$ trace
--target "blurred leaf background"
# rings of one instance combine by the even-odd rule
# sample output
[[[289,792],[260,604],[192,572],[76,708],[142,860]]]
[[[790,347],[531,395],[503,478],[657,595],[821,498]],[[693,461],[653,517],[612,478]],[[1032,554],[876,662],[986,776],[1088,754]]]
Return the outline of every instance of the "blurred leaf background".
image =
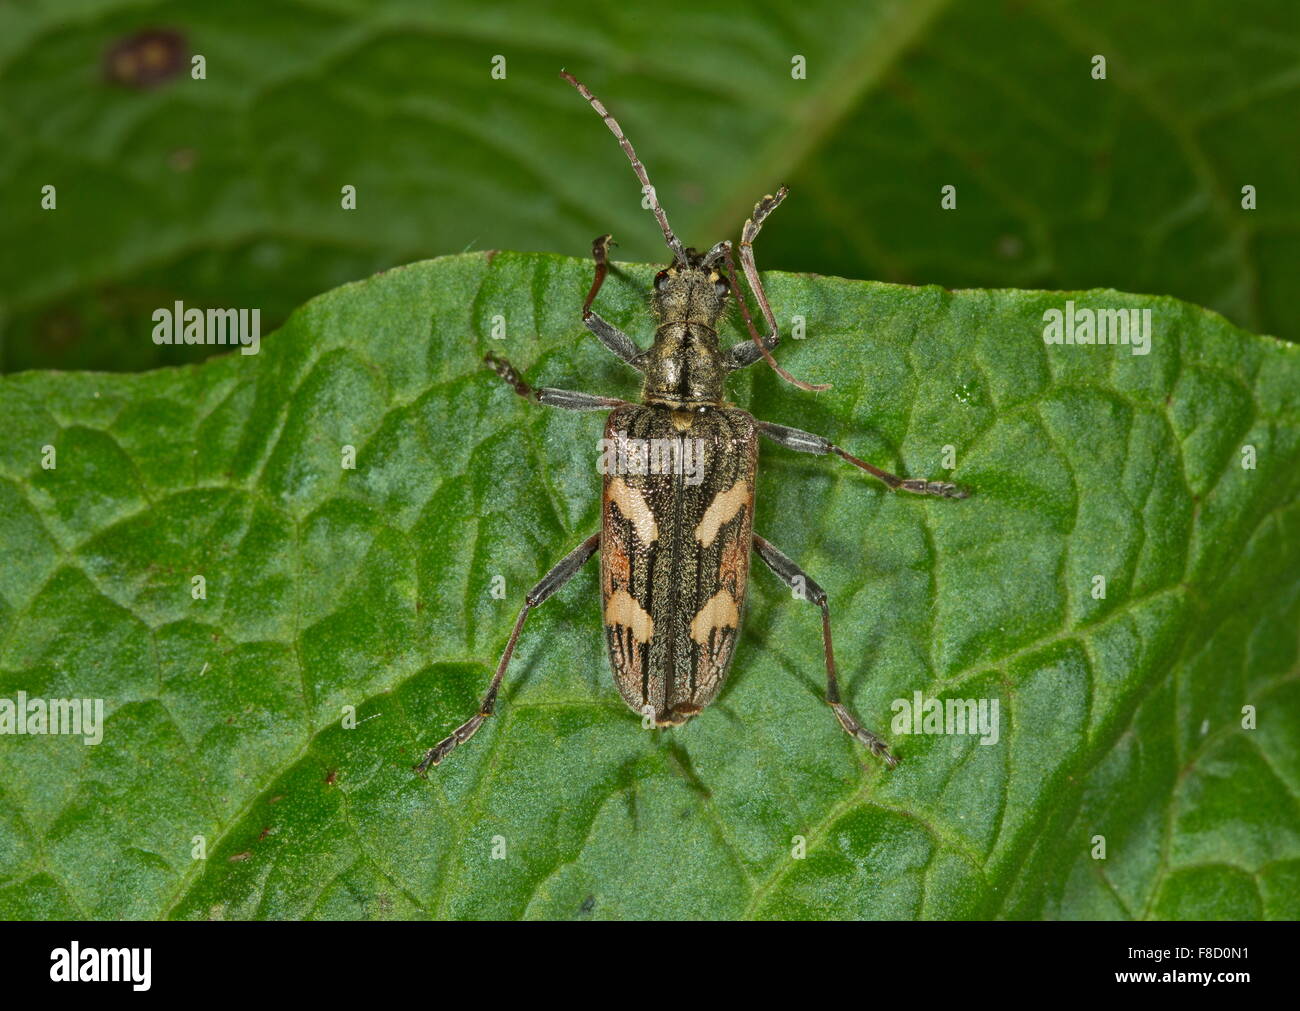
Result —
[[[264,334],[311,295],[395,264],[461,250],[501,248],[582,254],[596,233],[614,231],[622,260],[659,260],[663,252],[622,155],[598,119],[556,75],[562,66],[582,77],[617,114],[642,155],[681,235],[698,246],[735,234],[755,199],[786,181],[793,196],[763,231],[760,266],[944,286],[1097,287],[1174,295],[1214,308],[1245,328],[1296,340],[1300,324],[1289,310],[1300,243],[1300,6],[1288,0],[1132,4],[1129,0],[806,1],[797,5],[533,3],[526,5],[328,0],[143,3],[120,0],[0,4],[0,368],[139,370],[204,355],[208,347],[156,347],[150,340],[152,310],[169,305],[260,307]],[[160,75],[119,59],[144,30],[169,31],[175,50]],[[957,210],[940,210],[940,186],[957,187]],[[57,187],[57,211],[40,209],[42,186]],[[342,186],[357,187],[357,209],[341,209]],[[1241,208],[1242,186],[1256,187],[1258,209]],[[206,79],[190,78],[191,55],[205,57]],[[1091,77],[1093,55],[1107,57],[1106,80]],[[791,77],[794,57],[806,60],[806,80]],[[496,55],[505,56],[505,79],[490,76]]]

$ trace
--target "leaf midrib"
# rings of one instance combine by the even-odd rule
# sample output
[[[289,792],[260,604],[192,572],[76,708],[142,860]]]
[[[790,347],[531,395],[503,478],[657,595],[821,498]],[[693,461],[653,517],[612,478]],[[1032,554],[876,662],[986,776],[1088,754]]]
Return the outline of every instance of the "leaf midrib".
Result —
[[[744,164],[753,168],[740,175],[729,196],[705,222],[702,235],[729,235],[752,211],[754,203],[763,194],[773,192],[811,154],[858,103],[863,95],[877,85],[940,13],[950,6],[952,0],[914,0],[890,24],[890,34],[865,37],[839,65],[826,71],[813,70],[813,77],[823,77],[829,83],[819,91],[813,91],[813,98],[788,106],[786,119],[767,145],[756,156],[744,156]]]

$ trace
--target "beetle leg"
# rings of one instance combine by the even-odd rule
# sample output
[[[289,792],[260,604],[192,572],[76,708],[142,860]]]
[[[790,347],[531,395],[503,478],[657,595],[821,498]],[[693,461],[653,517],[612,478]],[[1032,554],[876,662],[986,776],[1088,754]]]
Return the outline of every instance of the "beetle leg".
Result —
[[[438,765],[451,751],[471,738],[487,718],[493,714],[499,689],[528,614],[571,579],[576,573],[599,549],[600,533],[596,533],[587,539],[558,563],[527,593],[524,606],[519,615],[488,690],[481,703],[477,713],[428,751],[413,770],[423,775],[430,765]]]
[[[628,401],[575,391],[552,388],[535,388],[526,382],[514,366],[506,360],[488,352],[484,360],[499,377],[512,386],[517,394],[547,406],[576,411],[605,410],[627,405]]]
[[[745,340],[734,345],[727,351],[727,368],[732,371],[745,368],[763,359],[761,349],[750,340]],[[763,345],[770,351],[775,349],[780,342],[779,334],[774,334],[762,339]]]
[[[583,324],[608,349],[623,361],[639,371],[645,371],[639,360],[643,352],[628,336],[594,312],[591,307],[606,277],[608,270],[608,248],[615,244],[610,234],[605,234],[594,240],[592,249],[595,266],[594,279],[582,307]]]
[[[587,311],[584,315],[583,323],[592,334],[607,348],[627,364],[639,371],[645,371],[640,359],[643,352],[631,340],[626,334],[606,321],[593,311]]]
[[[814,580],[807,576],[795,562],[762,537],[753,534],[752,539],[755,550],[764,563],[781,579],[792,588],[798,585],[807,599],[818,605],[822,611],[823,634],[827,679],[826,699],[842,728],[851,736],[863,744],[893,769],[899,762],[891,753],[885,741],[875,733],[863,727],[840,700],[832,643],[827,594]]]
[[[785,198],[789,191],[783,184],[775,195],[768,195],[756,204],[753,215],[744,225],[739,251],[741,265],[751,289],[754,293],[769,332],[769,339],[775,340],[779,334],[775,318],[758,275],[753,252],[753,242],[757,237],[766,218]]]
[[[954,483],[934,481],[923,478],[902,478],[874,466],[850,454],[821,436],[790,427],[766,422],[758,421],[757,426],[761,434],[779,444],[795,451],[821,455],[834,453],[855,466],[875,476],[892,489],[919,494],[959,499],[968,498],[969,491]]]
[[[770,351],[780,342],[778,327],[755,264],[752,246],[766,218],[784,199],[789,190],[783,185],[775,195],[768,195],[756,204],[753,214],[743,227],[739,253],[742,267],[748,284],[758,302],[768,333],[764,338],[759,336],[735,277],[735,267],[732,261],[729,243],[721,244],[731,290],[751,337],[752,347],[744,351],[739,345],[731,349],[729,368],[735,369],[744,367],[762,357],[777,374],[798,388],[814,392],[829,389],[831,384],[813,384],[797,379],[775,361]]]
[[[611,234],[607,233],[596,238],[592,245],[592,253],[595,264],[595,269],[593,281],[582,307],[582,314],[585,321],[591,314],[591,307],[607,275],[608,269],[608,250],[610,246],[615,245]]]
[[[737,282],[735,265],[731,255],[731,244],[725,241],[719,254],[726,272],[729,286],[751,338],[732,346],[727,353],[727,367],[734,371],[748,366],[766,357],[770,358],[770,352],[780,344],[780,334],[774,326],[766,336],[760,338],[742,292]]]

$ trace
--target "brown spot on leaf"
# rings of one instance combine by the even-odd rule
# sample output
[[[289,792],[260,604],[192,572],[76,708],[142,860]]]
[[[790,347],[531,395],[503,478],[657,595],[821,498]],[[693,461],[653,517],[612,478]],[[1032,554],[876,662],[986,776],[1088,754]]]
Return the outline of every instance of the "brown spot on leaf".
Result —
[[[75,344],[81,337],[84,329],[80,315],[72,309],[62,308],[54,308],[40,317],[36,326],[38,343],[46,350],[61,351]]]
[[[141,90],[147,90],[158,86],[180,74],[188,62],[188,46],[184,36],[175,29],[154,29],[144,30],[116,41],[106,51],[104,59],[104,74],[107,82]]]

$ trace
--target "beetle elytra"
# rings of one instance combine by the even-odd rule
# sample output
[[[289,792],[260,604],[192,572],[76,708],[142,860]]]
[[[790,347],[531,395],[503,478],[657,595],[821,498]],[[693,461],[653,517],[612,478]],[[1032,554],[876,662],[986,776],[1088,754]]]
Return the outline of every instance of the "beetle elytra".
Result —
[[[591,309],[608,271],[609,234],[594,241],[595,276],[582,306],[583,325],[610,351],[644,376],[641,403],[567,390],[531,387],[510,363],[489,353],[487,364],[520,395],[547,406],[579,411],[610,411],[604,434],[612,465],[604,467],[601,528],[566,556],[529,591],[479,711],[428,751],[415,769],[422,773],[472,737],[494,711],[501,684],[528,614],[568,581],[598,551],[601,557],[602,616],[609,657],[617,686],[627,705],[657,727],[680,725],[698,714],[717,696],[727,676],[741,629],[751,550],[782,580],[821,608],[827,701],[843,729],[892,767],[897,763],[882,737],[863,727],[840,700],[827,595],[798,565],[752,529],[759,435],[795,451],[837,456],[883,481],[890,489],[949,498],[966,498],[966,491],[949,482],[899,478],[852,455],[819,435],[759,420],[724,401],[727,374],[764,360],[784,378],[806,390],[825,389],[795,380],[771,358],[780,334],[754,262],[753,245],[766,218],[786,197],[785,187],[759,201],[743,228],[739,251],[740,264],[768,332],[760,338],[738,283],[729,239],[701,253],[681,245],[630,142],[599,100],[571,74],[561,72],[612,130],[630,161],[674,258],[656,275],[650,304],[656,323],[652,346],[646,351]],[[716,328],[734,300],[751,338],[724,350]]]

